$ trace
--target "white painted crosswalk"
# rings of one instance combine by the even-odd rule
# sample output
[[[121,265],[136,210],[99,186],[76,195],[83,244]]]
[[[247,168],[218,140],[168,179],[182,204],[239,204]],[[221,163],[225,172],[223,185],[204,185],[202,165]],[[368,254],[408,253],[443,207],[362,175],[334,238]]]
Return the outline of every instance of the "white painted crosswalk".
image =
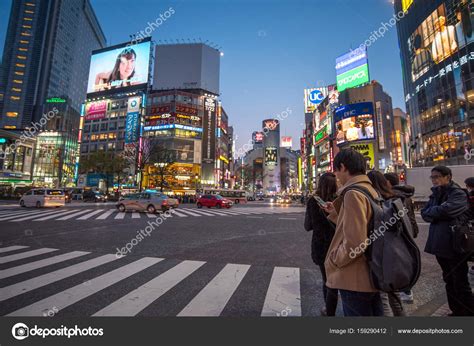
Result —
[[[246,264],[218,263],[190,260],[178,260],[155,257],[129,258],[119,258],[112,254],[100,255],[82,251],[73,251],[60,254],[50,253],[50,257],[25,263],[5,262],[9,267],[0,271],[0,302],[9,301],[2,304],[2,315],[15,316],[42,316],[45,311],[53,307],[60,312],[70,306],[74,311],[86,308],[90,316],[136,316],[152,305],[157,305],[158,309],[170,301],[180,309],[170,314],[170,316],[221,316],[230,304],[234,310],[238,303],[245,309],[248,304],[255,303],[253,312],[263,316],[279,316],[283,310],[290,316],[302,316],[301,280],[299,268],[274,267],[271,277],[267,275],[258,280],[261,286],[259,294],[248,302],[236,299],[242,291],[250,290],[246,285],[254,284],[253,280],[244,281],[253,266]],[[19,245],[0,247],[0,259],[7,257],[9,252],[31,253],[35,251],[46,254],[52,250],[47,248],[33,249]],[[112,289],[118,289],[120,293],[111,299],[94,299],[93,295],[105,293]],[[163,262],[167,270],[153,273]],[[143,273],[148,272],[147,280],[136,280]],[[94,300],[93,310],[89,301],[83,302],[90,297]],[[253,275],[259,275],[255,272],[263,267],[255,267]],[[73,278],[78,275],[82,278],[79,282]],[[71,279],[71,284],[67,286],[67,279]],[[20,281],[14,279],[21,274]],[[56,269],[58,265],[62,265],[62,269]],[[185,294],[191,290],[193,295]],[[41,270],[36,276],[35,270]],[[14,281],[1,282],[6,279]],[[54,285],[60,281],[62,285]],[[28,299],[22,299],[28,294]],[[74,260],[73,264],[67,262]],[[208,275],[210,268],[212,274]]]
[[[139,219],[156,218],[161,214],[154,214],[134,212],[120,212],[116,209],[112,208],[86,209],[71,209],[61,209],[23,210],[19,212],[13,211],[0,210],[0,221],[15,222],[28,222],[32,221],[36,222],[47,221],[64,221],[75,220],[79,221],[96,220],[112,220]],[[273,214],[296,214],[304,212],[303,208],[296,207],[286,208],[244,207],[239,208],[224,209],[194,208],[187,208],[171,209],[170,212],[175,218],[199,217],[209,217],[213,218],[218,217],[224,217],[255,216]]]

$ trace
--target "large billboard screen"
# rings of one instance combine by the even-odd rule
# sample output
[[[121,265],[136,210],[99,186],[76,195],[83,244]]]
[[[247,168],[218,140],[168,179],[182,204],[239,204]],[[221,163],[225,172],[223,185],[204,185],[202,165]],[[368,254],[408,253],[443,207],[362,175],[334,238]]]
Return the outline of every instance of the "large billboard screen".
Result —
[[[360,47],[335,59],[336,60],[336,70],[337,90],[340,92],[346,89],[358,86],[369,82],[368,60],[367,56],[367,52],[365,48]]]
[[[130,87],[144,85],[148,83],[150,56],[150,49],[151,41],[147,40],[136,44],[124,44],[101,50],[92,53],[87,90],[88,94],[103,92],[111,90],[118,90]]]
[[[459,6],[447,7],[443,3],[429,15],[410,36],[407,43],[410,57],[411,69],[411,76],[413,83],[417,80],[431,69],[434,65],[438,65],[454,54],[461,48],[474,41],[474,16],[471,12],[467,4],[460,2]]]
[[[277,148],[275,147],[266,147],[265,150],[265,164],[266,166],[271,165],[277,165],[277,160],[278,156],[277,153]]]
[[[336,143],[341,144],[362,140],[370,140],[375,139],[374,116],[374,110],[372,102],[364,102],[344,106],[337,108],[335,112],[335,123]]]

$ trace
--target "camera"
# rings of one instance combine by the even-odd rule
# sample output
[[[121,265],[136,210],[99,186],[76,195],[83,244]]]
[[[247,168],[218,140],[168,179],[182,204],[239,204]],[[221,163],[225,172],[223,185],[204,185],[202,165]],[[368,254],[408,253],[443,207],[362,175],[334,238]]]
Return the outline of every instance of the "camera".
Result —
[[[28,327],[24,326],[18,326],[18,327],[14,329],[14,336],[17,337],[24,338],[28,337],[29,333]]]

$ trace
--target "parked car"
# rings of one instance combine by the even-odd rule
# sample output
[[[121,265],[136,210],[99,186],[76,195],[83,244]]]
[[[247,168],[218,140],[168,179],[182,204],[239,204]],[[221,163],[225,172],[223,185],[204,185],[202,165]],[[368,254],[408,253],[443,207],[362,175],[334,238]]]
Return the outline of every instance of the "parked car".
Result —
[[[159,193],[137,193],[124,196],[120,201],[116,203],[116,208],[121,212],[125,212],[128,210],[141,211],[145,211],[149,213],[155,213],[160,210],[165,211],[170,208],[169,201],[169,197],[163,194]]]
[[[232,204],[233,204],[231,200],[226,199],[219,195],[203,195],[198,199],[197,204],[197,208],[201,208],[204,206],[210,208],[215,207],[219,209],[222,208],[231,208]]]
[[[83,201],[86,202],[106,202],[108,198],[108,196],[99,191],[87,190],[83,192]]]
[[[25,207],[38,207],[36,208],[45,207],[59,207],[65,205],[65,195],[63,190],[59,189],[37,188],[39,189],[32,189],[23,195],[20,200],[20,206]]]

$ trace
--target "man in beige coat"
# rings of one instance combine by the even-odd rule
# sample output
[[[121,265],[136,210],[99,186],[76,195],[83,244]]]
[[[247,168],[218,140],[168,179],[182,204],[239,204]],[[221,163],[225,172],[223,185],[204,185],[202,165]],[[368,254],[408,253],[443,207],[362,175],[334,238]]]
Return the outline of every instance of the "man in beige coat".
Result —
[[[379,293],[374,287],[370,279],[368,263],[364,253],[368,243],[368,227],[372,214],[370,203],[366,196],[358,191],[348,190],[341,196],[341,192],[353,186],[359,186],[365,188],[376,198],[377,194],[366,174],[366,162],[362,154],[350,149],[339,152],[334,159],[334,173],[342,186],[338,192],[340,196],[332,203],[327,203],[326,210],[329,214],[329,219],[336,223],[336,231],[329,248],[325,263],[327,278],[327,286],[340,291],[345,316],[383,316],[383,306]]]

